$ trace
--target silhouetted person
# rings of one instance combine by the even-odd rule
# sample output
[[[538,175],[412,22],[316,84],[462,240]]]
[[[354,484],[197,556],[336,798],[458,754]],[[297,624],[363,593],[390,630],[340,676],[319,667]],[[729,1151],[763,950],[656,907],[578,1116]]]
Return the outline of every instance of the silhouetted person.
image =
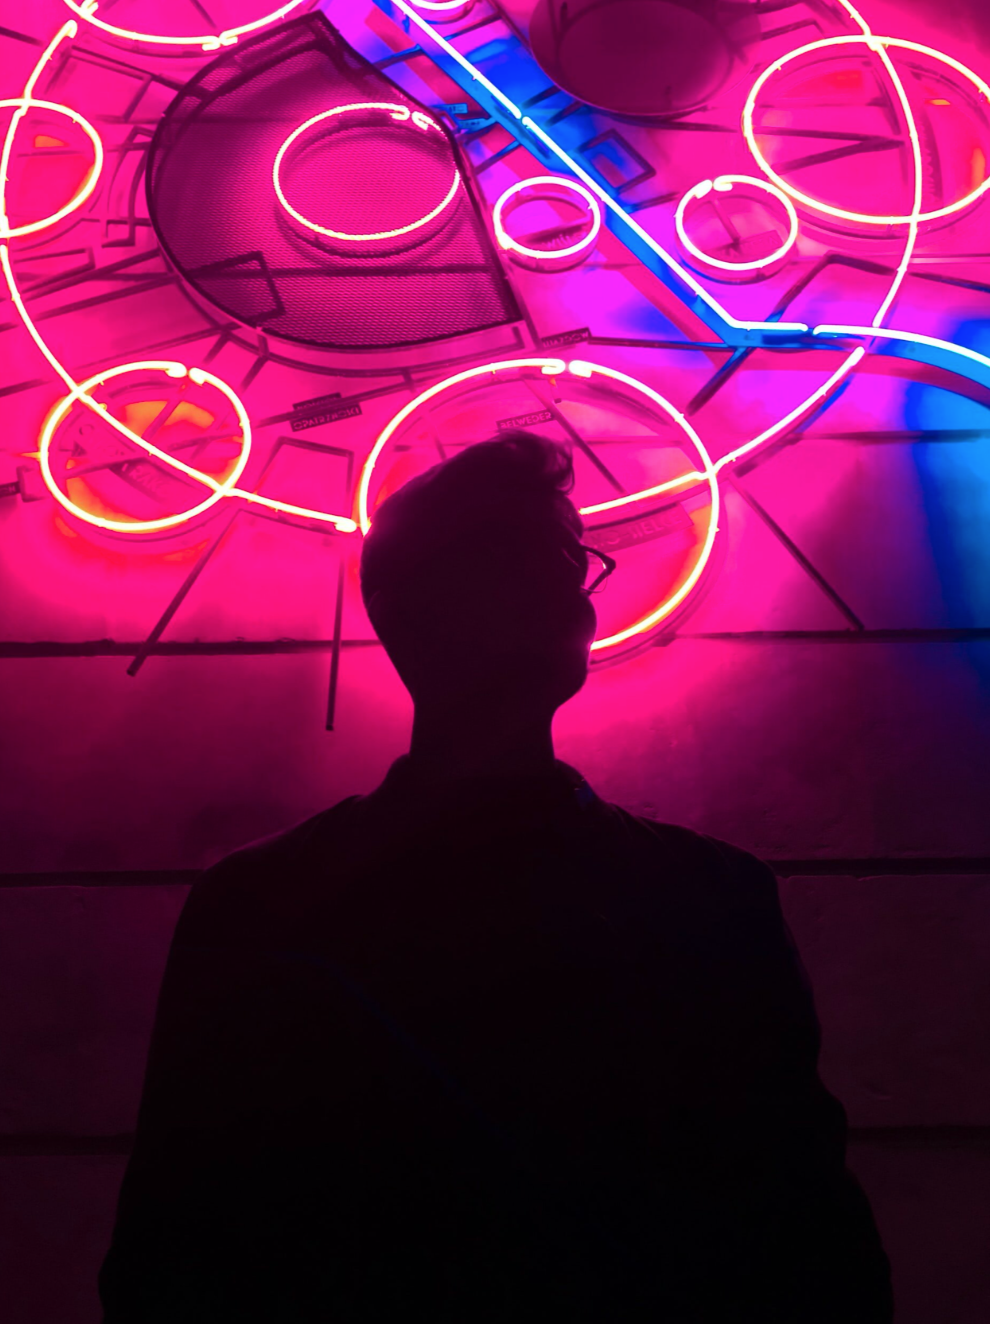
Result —
[[[419,1319],[445,1323],[878,1324],[891,1318],[888,1266],[864,1194],[845,1169],[846,1115],[817,1077],[819,1032],[809,988],[783,920],[773,873],[751,855],[686,829],[654,823],[602,802],[576,772],[554,760],[550,721],[584,681],[595,624],[580,520],[567,497],[572,471],[564,450],[519,434],[469,448],[401,489],[380,507],[362,553],[362,587],[371,620],[416,704],[411,748],[371,795],[350,798],[296,828],[226,859],[194,886],[177,928],[161,992],[135,1146],[101,1283],[107,1324],[328,1324]]]

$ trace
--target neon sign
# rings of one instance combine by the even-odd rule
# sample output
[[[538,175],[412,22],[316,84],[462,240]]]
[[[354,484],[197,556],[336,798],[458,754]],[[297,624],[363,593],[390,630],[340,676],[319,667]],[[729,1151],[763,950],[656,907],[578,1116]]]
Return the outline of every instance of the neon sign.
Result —
[[[205,51],[211,51],[235,44],[240,37],[248,35],[280,20],[302,5],[305,0],[291,0],[260,18],[252,22],[214,33],[188,36],[157,35],[120,27],[97,17],[98,0],[62,0],[81,20],[120,40],[145,44],[185,48],[198,47]]]
[[[384,447],[404,421],[454,385],[529,365],[543,372],[609,380],[648,399],[679,428],[696,464],[674,477],[582,508],[585,517],[614,517],[665,495],[707,490],[712,508],[702,545],[687,574],[663,600],[594,643],[599,654],[627,644],[655,629],[691,596],[710,558],[718,531],[721,471],[786,435],[829,401],[868,355],[888,351],[990,385],[990,358],[935,336],[886,326],[915,258],[921,226],[960,215],[990,191],[986,169],[965,193],[940,207],[925,207],[921,141],[915,113],[891,53],[904,52],[931,60],[966,80],[982,110],[990,109],[990,85],[957,60],[919,43],[874,34],[849,0],[836,0],[861,31],[802,45],[770,63],[754,82],[742,110],[741,132],[760,175],[721,174],[696,185],[681,197],[673,220],[678,241],[706,274],[759,273],[786,259],[798,241],[803,213],[848,226],[893,229],[903,237],[895,270],[856,324],[747,320],[737,317],[636,218],[635,212],[591,174],[558,140],[550,120],[540,123],[433,27],[427,17],[445,18],[464,8],[463,0],[385,0],[414,26],[443,69],[453,75],[547,166],[561,173],[524,178],[500,193],[490,218],[498,245],[539,262],[580,255],[593,247],[605,225],[663,280],[729,349],[828,347],[838,353],[835,367],[818,386],[777,420],[715,460],[686,415],[640,379],[585,360],[520,357],[468,368],[419,391],[380,431],[361,473],[351,515],[263,497],[240,485],[251,452],[253,424],[239,394],[218,374],[171,359],[138,358],[77,380],[41,333],[18,285],[11,256],[11,242],[41,233],[79,211],[97,188],[104,170],[104,145],[92,124],[74,108],[33,94],[59,46],[78,37],[79,23],[67,21],[40,57],[19,97],[0,101],[0,107],[13,110],[0,157],[0,264],[14,306],[29,337],[65,389],[42,426],[38,449],[40,475],[53,498],[71,518],[115,534],[139,537],[179,528],[228,500],[253,505],[346,533],[368,530],[371,477]],[[797,188],[772,165],[762,144],[759,123],[765,90],[801,58],[844,49],[874,56],[889,85],[908,140],[912,170],[910,211],[877,213],[843,207]],[[140,455],[202,489],[201,498],[159,519],[118,519],[74,499],[65,488],[73,472],[57,473],[52,454],[59,430],[75,408],[85,410]],[[99,398],[101,387],[134,374],[156,374],[220,394],[232,416],[237,455],[225,475],[217,478],[142,436]],[[64,116],[88,139],[93,161],[72,197],[49,215],[11,225],[6,192],[14,143],[25,117],[34,110]],[[724,260],[707,253],[689,236],[686,218],[690,205],[738,186],[762,192],[784,211],[788,230],[769,255],[749,262]],[[355,102],[313,115],[290,132],[277,152],[272,172],[273,199],[298,225],[346,244],[374,243],[423,229],[451,206],[462,178],[456,168],[446,194],[428,213],[403,226],[360,234],[334,230],[307,218],[287,200],[282,178],[283,164],[309,130],[334,126],[350,113],[380,113],[414,133],[443,133],[435,119],[393,102]],[[591,222],[586,234],[562,249],[534,249],[509,236],[504,219],[528,188],[543,184],[569,191],[586,205]],[[286,16],[302,1],[297,0],[250,24],[205,36],[159,37],[115,27],[96,17],[97,5],[64,0],[83,22],[120,39],[215,50]]]
[[[290,204],[285,194],[281,179],[282,165],[286,155],[302,136],[318,124],[336,125],[340,122],[338,117],[349,114],[385,111],[391,121],[412,126],[423,132],[441,132],[435,120],[421,112],[410,112],[408,107],[394,103],[366,102],[338,106],[314,116],[298,126],[283,142],[275,158],[272,175],[273,188],[280,204],[293,219],[308,229],[325,236],[349,243],[372,242],[393,239],[415,231],[427,225],[447,209],[453,201],[461,182],[460,172],[455,167],[449,188],[440,202],[420,218],[403,226],[378,232],[348,233],[325,227],[304,216]]]
[[[664,397],[636,378],[602,365],[580,360],[565,361],[555,358],[526,358],[491,363],[460,372],[426,389],[396,414],[379,436],[363,467],[358,490],[358,515],[362,532],[367,533],[370,527],[369,491],[376,464],[384,449],[399,427],[442,393],[471,379],[531,367],[551,378],[569,373],[583,380],[598,376],[620,383],[643,396],[674,422],[697,455],[702,467],[621,500],[582,507],[580,513],[586,517],[614,509],[619,505],[654,497],[704,481],[709,485],[711,505],[706,534],[701,550],[687,576],[672,594],[655,608],[623,629],[595,640],[592,650],[599,651],[616,647],[655,627],[684,601],[698,582],[709,560],[717,533],[720,500],[716,469],[700,437],[687,419]]]
[[[492,222],[497,242],[502,248],[540,262],[570,258],[592,249],[601,229],[602,221],[601,209],[595,196],[577,182],[561,176],[536,176],[523,179],[506,189],[497,200],[492,213]],[[582,200],[590,213],[591,221],[588,231],[572,244],[559,248],[541,249],[525,245],[510,235],[505,227],[505,220],[510,211],[523,200],[521,195],[526,191],[549,185],[572,193]]]
[[[907,215],[866,213],[835,207],[798,190],[773,169],[761,148],[754,126],[754,116],[760,95],[771,78],[795,60],[818,51],[860,46],[864,46],[880,55],[897,89],[913,148],[919,149],[916,160],[920,165],[920,145],[916,120],[900,79],[889,59],[888,51],[893,48],[921,54],[952,69],[970,82],[980,98],[990,106],[990,85],[958,61],[928,46],[891,37],[874,37],[864,25],[864,36],[834,37],[800,47],[771,64],[755,82],[744,107],[742,119],[742,132],[757,165],[777,188],[803,207],[830,217],[857,225],[906,226],[940,219],[957,213],[971,206],[990,189],[990,175],[963,197],[949,205],[928,211],[918,210]],[[863,22],[850,4],[849,12]]]
[[[118,533],[137,534],[172,528],[205,512],[223,498],[237,498],[278,512],[325,523],[342,532],[354,532],[358,526],[351,518],[275,500],[235,487],[249,458],[252,428],[246,410],[232,389],[216,375],[172,361],[137,361],[108,369],[82,382],[76,382],[42,337],[28,311],[15,278],[9,252],[9,239],[50,227],[79,207],[96,187],[104,160],[102,144],[93,127],[72,109],[32,97],[40,75],[63,41],[76,36],[77,24],[71,20],[60,29],[38,61],[27,82],[21,98],[8,100],[2,104],[16,107],[6,133],[0,158],[0,260],[10,296],[29,336],[68,390],[68,394],[55,405],[44,425],[39,444],[39,461],[43,480],[50,493],[67,511],[88,524]],[[50,458],[51,443],[57,427],[76,402],[85,407],[127,441],[162,464],[208,488],[210,495],[183,512],[151,521],[114,520],[87,510],[68,497],[55,481]],[[221,483],[144,439],[97,402],[90,393],[95,387],[126,373],[156,369],[175,379],[185,377],[198,384],[209,384],[226,397],[235,410],[240,425],[241,449],[237,462]],[[34,106],[63,113],[83,128],[94,147],[94,162],[77,194],[63,207],[28,226],[12,227],[7,214],[6,189],[11,155],[18,126]]]
[[[247,464],[251,447],[251,425],[246,409],[232,388],[219,377],[200,368],[169,361],[145,361],[124,364],[97,374],[80,383],[59,401],[46,420],[40,437],[39,458],[42,475],[50,492],[63,508],[80,520],[111,532],[133,534],[157,532],[176,527],[202,515],[223,498],[234,498],[281,513],[330,524],[341,532],[354,532],[357,525],[350,518],[319,511],[266,497],[236,486]],[[163,465],[206,487],[210,493],[203,500],[175,514],[151,520],[115,520],[96,514],[75,502],[62,491],[53,473],[51,463],[51,444],[59,425],[77,402],[82,403],[132,443]],[[146,373],[150,371],[162,372],[173,380],[187,378],[197,385],[214,387],[231,404],[238,422],[239,454],[226,479],[219,481],[151,443],[115,418],[92,395],[93,390],[109,381],[131,373]]]
[[[797,242],[799,225],[796,209],[787,194],[777,187],[755,177],[742,175],[725,175],[698,183],[682,197],[675,214],[675,224],[680,243],[696,260],[705,266],[721,272],[740,273],[764,270],[785,258]],[[717,258],[695,245],[686,230],[685,215],[691,202],[700,201],[712,196],[731,192],[738,183],[768,195],[783,207],[788,220],[788,233],[773,252],[760,258],[746,261],[733,261]]]

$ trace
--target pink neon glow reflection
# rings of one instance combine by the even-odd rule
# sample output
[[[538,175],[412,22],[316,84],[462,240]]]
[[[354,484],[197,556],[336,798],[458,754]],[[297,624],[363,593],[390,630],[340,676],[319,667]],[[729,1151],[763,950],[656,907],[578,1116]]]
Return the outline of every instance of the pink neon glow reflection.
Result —
[[[861,34],[826,39],[794,49],[764,70],[748,96],[741,129],[754,159],[783,202],[857,225],[898,227],[906,232],[902,255],[871,325],[814,327],[815,334],[861,340],[823,384],[783,418],[713,463],[697,435],[685,434],[699,456],[699,468],[660,485],[584,509],[586,515],[600,514],[672,491],[708,484],[713,497],[707,541],[692,578],[679,591],[679,601],[691,592],[707,561],[717,530],[719,471],[790,430],[830,397],[851,374],[877,340],[899,339],[940,346],[990,367],[990,359],[935,338],[883,327],[914,259],[920,224],[961,213],[990,190],[987,174],[963,196],[940,208],[924,211],[921,144],[914,113],[890,51],[929,58],[968,81],[983,109],[990,105],[990,86],[964,65],[930,47],[892,37],[876,37],[850,0],[838,0]],[[36,63],[22,96],[0,103],[14,112],[4,138],[0,174],[0,263],[13,303],[28,335],[68,392],[53,409],[42,435],[42,473],[55,499],[78,519],[131,534],[140,530],[135,522],[107,522],[73,505],[55,483],[48,460],[54,428],[73,406],[90,409],[134,446],[206,487],[208,495],[195,508],[167,518],[182,522],[224,498],[235,498],[351,530],[358,526],[353,519],[282,503],[236,488],[232,474],[220,483],[154,447],[101,407],[89,393],[107,380],[133,371],[154,369],[214,387],[226,396],[242,423],[242,462],[250,446],[250,419],[235,393],[219,379],[183,364],[155,361],[121,364],[79,384],[50,348],[31,317],[16,282],[9,241],[43,231],[76,212],[97,189],[103,168],[103,145],[93,126],[73,108],[33,98],[39,78],[61,43],[77,36],[78,24],[72,20],[62,27]],[[753,122],[761,93],[772,78],[802,56],[845,49],[875,54],[886,75],[909,139],[913,171],[913,206],[909,213],[883,215],[838,208],[797,190],[773,171],[761,152]],[[6,189],[12,148],[17,129],[32,106],[69,117],[90,140],[95,160],[74,198],[49,215],[12,228],[7,214]],[[416,14],[416,8],[444,13],[468,7],[466,1],[392,0],[398,10],[464,67],[574,175],[600,210],[606,208],[686,280],[696,296],[738,329],[765,325],[734,319],[716,298],[650,236],[619,204],[531,118]],[[303,1],[295,0],[251,23],[206,36],[160,37],[116,27],[96,16],[97,5],[63,0],[90,29],[128,40],[214,50],[285,16]],[[417,406],[464,377],[530,364],[548,372],[599,372],[624,382],[629,389],[649,391],[644,384],[596,365],[545,359],[485,365],[430,387],[396,415],[390,429]],[[604,650],[652,627],[675,607],[672,599],[627,629],[594,644]],[[383,441],[380,437],[362,473],[357,502],[362,528],[367,529],[367,481]],[[396,107],[425,132],[433,121],[422,123],[404,107]],[[655,393],[652,400],[675,417],[677,411]],[[379,236],[341,236],[357,240]]]
[[[356,512],[362,532],[367,533],[371,524],[369,505],[370,486],[377,463],[385,447],[400,427],[423,407],[448,390],[471,380],[523,368],[539,369],[546,376],[555,377],[569,373],[585,380],[598,376],[619,383],[644,397],[675,423],[701,462],[702,472],[693,471],[659,486],[609,503],[581,508],[581,515],[593,514],[679,488],[707,481],[711,496],[711,507],[705,541],[694,565],[677,590],[646,614],[622,629],[595,640],[591,649],[598,651],[618,646],[654,628],[675,610],[693,590],[708,563],[718,531],[720,500],[716,469],[701,439],[688,420],[664,397],[636,378],[605,366],[581,360],[564,361],[556,358],[527,358],[490,363],[457,373],[423,391],[399,411],[380,433],[361,473]]]
[[[251,22],[216,32],[189,36],[157,35],[118,26],[97,17],[98,0],[62,0],[73,13],[97,30],[122,40],[148,44],[190,48],[198,47],[205,51],[211,51],[235,44],[239,38],[259,30],[280,20],[299,7],[306,0],[289,0],[278,8]]]
[[[102,142],[86,119],[58,103],[36,101],[32,94],[42,71],[64,40],[74,38],[79,27],[71,20],[61,28],[39,59],[26,84],[22,97],[7,103],[16,107],[6,132],[0,157],[0,262],[11,299],[31,339],[69,391],[50,413],[41,432],[39,455],[42,478],[55,500],[81,521],[106,529],[130,534],[157,531],[177,525],[204,512],[223,497],[233,497],[280,512],[328,524],[343,532],[354,532],[357,526],[352,519],[282,502],[234,487],[251,452],[251,424],[245,408],[231,388],[214,374],[171,361],[141,361],[110,368],[78,384],[44,340],[29,313],[15,279],[8,240],[22,233],[33,233],[53,225],[76,209],[95,189],[104,161]],[[99,516],[77,505],[59,488],[50,466],[50,446],[55,429],[75,402],[85,406],[141,451],[210,489],[211,495],[188,511],[153,521],[118,521]],[[238,416],[243,445],[242,453],[227,479],[221,483],[145,440],[93,400],[89,392],[101,383],[132,371],[160,370],[172,378],[188,377],[196,384],[210,384],[226,396]],[[40,104],[48,110],[62,111],[84,128],[94,145],[94,164],[76,196],[62,208],[27,227],[10,228],[7,214],[6,191],[11,155],[18,128],[32,106]]]
[[[93,147],[93,163],[74,196],[64,206],[47,216],[16,227],[10,227],[6,209],[6,188],[2,190],[4,200],[0,204],[0,239],[17,238],[36,233],[56,224],[82,206],[93,193],[101,176],[104,160],[104,151],[102,141],[89,121],[76,111],[62,104],[26,96],[0,100],[0,109],[15,109],[0,158],[0,174],[5,182],[8,178],[10,158],[17,126],[30,110],[43,110],[64,115],[83,130]]]
[[[434,13],[449,15],[468,8],[474,0],[412,0],[417,8]]]
[[[602,221],[601,209],[595,196],[576,181],[560,176],[537,176],[521,180],[507,188],[497,200],[492,213],[493,226],[497,242],[502,248],[536,260],[557,260],[573,256],[593,246],[601,229]],[[583,201],[592,216],[589,231],[573,244],[559,249],[538,249],[524,245],[509,234],[504,225],[506,207],[521,201],[521,195],[526,189],[554,186],[565,192],[571,192]]]
[[[759,96],[769,80],[789,64],[805,55],[855,46],[865,46],[880,56],[889,74],[892,70],[888,52],[890,48],[921,54],[954,70],[971,83],[982,101],[990,108],[990,85],[960,62],[928,46],[892,37],[875,37],[863,23],[864,35],[834,37],[802,46],[779,58],[762,73],[751,90],[743,111],[742,131],[756,163],[771,182],[797,203],[821,214],[860,225],[884,226],[906,226],[947,217],[971,206],[990,189],[990,175],[963,197],[951,204],[928,211],[919,210],[906,214],[869,213],[849,210],[834,206],[798,190],[771,167],[760,146],[753,122]],[[908,134],[913,146],[919,143],[916,120],[905,98],[901,103],[906,115]]]
[[[783,260],[790,252],[798,239],[799,225],[798,217],[792,201],[782,190],[755,177],[742,175],[725,175],[698,183],[682,197],[675,214],[675,225],[681,245],[701,263],[716,270],[730,272],[742,272],[763,270]],[[714,193],[730,193],[736,184],[746,185],[767,194],[783,208],[788,221],[788,232],[781,243],[771,254],[759,259],[748,261],[732,261],[716,258],[698,247],[688,235],[685,222],[686,211],[691,202],[704,199]]]
[[[283,188],[281,178],[282,165],[286,154],[302,135],[321,122],[334,121],[337,117],[353,112],[385,111],[390,120],[411,125],[424,133],[432,129],[442,136],[442,132],[434,119],[419,111],[411,112],[408,107],[397,103],[367,102],[338,106],[315,115],[295,128],[282,144],[275,158],[272,175],[274,190],[282,208],[300,224],[313,231],[338,240],[357,243],[392,239],[414,231],[426,225],[440,215],[453,201],[461,181],[460,173],[455,166],[450,185],[444,197],[434,208],[410,224],[385,231],[354,234],[339,231],[320,225],[303,215],[289,203]]]

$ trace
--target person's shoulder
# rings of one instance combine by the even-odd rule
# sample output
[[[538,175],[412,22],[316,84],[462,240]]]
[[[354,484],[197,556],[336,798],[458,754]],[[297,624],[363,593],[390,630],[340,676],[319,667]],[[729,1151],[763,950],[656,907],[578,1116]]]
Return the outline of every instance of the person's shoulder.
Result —
[[[287,829],[250,842],[203,871],[193,884],[182,913],[176,938],[206,940],[219,933],[229,942],[256,930],[267,916],[272,917],[291,900],[294,892],[307,881],[313,858],[332,854],[335,840],[345,836],[361,796],[352,796]]]
[[[656,864],[668,876],[673,875],[696,885],[704,882],[731,893],[776,898],[777,879],[769,865],[748,851],[712,836],[679,825],[662,822],[646,816],[632,813],[620,806],[608,804],[607,808],[637,853]]]

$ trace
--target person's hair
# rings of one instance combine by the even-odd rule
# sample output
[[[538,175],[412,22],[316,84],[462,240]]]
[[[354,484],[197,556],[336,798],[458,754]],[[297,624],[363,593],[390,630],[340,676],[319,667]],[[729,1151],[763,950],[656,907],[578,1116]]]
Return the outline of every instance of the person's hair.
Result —
[[[474,444],[406,483],[377,508],[361,556],[361,589],[366,606],[379,594],[398,588],[416,593],[416,586],[455,559],[467,569],[476,568],[496,549],[527,547],[548,536],[575,546],[580,542],[583,524],[567,494],[574,488],[573,462],[567,448],[540,436],[519,431]]]

